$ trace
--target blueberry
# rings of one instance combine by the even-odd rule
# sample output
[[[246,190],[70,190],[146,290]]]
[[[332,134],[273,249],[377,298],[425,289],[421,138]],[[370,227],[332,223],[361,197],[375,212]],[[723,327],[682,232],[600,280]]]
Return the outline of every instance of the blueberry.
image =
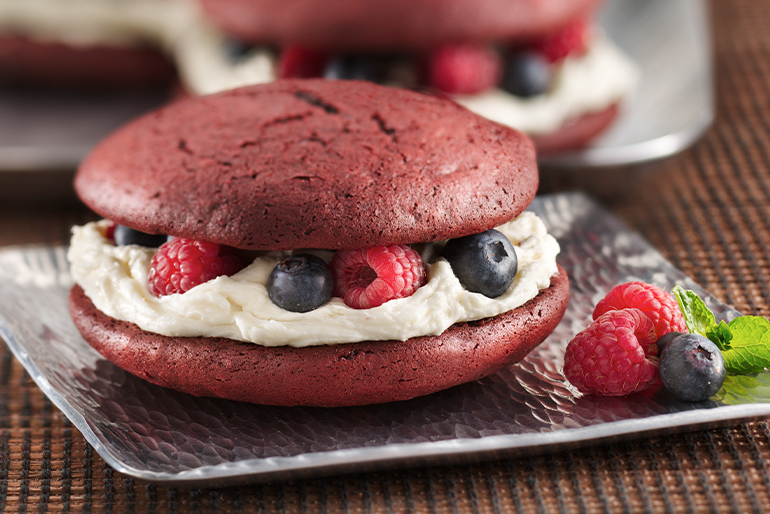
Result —
[[[136,245],[148,247],[159,247],[168,240],[166,235],[149,234],[121,225],[116,225],[114,233],[114,238],[115,244],[119,246],[126,245]]]
[[[666,389],[679,399],[687,401],[702,401],[707,399],[720,389],[724,381],[726,374],[725,362],[720,350],[711,341],[704,337],[696,334],[683,334],[676,337],[667,344],[660,358],[660,375]]]
[[[370,56],[350,54],[351,55],[339,55],[332,58],[328,63],[324,72],[324,78],[334,80],[363,80],[378,83],[384,82],[386,74],[386,64],[384,59],[374,56]]]
[[[442,255],[449,263],[461,283],[467,290],[479,293],[491,298],[497,298],[505,292],[513,281],[518,268],[517,257],[513,246],[506,236],[496,230],[492,229],[482,233],[466,236],[448,241]]]
[[[501,87],[506,91],[516,96],[523,97],[532,97],[546,92],[552,82],[552,73],[550,64],[542,55],[529,51],[522,51],[510,55],[505,61]]]
[[[272,302],[283,309],[294,312],[307,312],[315,309],[325,304],[330,299],[333,288],[333,280],[331,270],[324,260],[311,254],[298,254],[283,260],[272,270],[267,283],[267,292]]]
[[[658,348],[658,356],[662,355],[662,353],[666,346],[675,338],[684,333],[680,332],[670,332],[665,334],[658,339],[656,343]]]
[[[226,38],[223,46],[224,52],[228,59],[232,61],[237,61],[243,58],[256,47],[253,45],[234,38]]]

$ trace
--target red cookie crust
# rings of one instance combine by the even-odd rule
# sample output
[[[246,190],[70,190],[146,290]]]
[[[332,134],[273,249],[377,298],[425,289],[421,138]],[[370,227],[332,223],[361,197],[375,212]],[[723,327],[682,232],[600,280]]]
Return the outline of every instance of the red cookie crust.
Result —
[[[206,11],[225,31],[247,42],[280,45],[302,45],[309,48],[342,51],[385,51],[427,49],[452,41],[508,41],[514,38],[522,39],[549,33],[578,17],[587,16],[595,10],[601,0],[343,0],[326,1],[312,0],[292,0],[289,4],[284,0],[202,0]]]
[[[435,241],[483,231],[513,219],[532,202],[539,182],[532,142],[520,132],[479,117],[456,103],[429,95],[362,82],[311,80],[284,80],[203,97],[184,99],[132,122],[107,138],[83,161],[75,180],[75,189],[86,204],[102,216],[144,232],[181,236],[255,250],[279,250],[299,248],[349,249],[378,245]]]
[[[195,338],[165,337],[142,330],[134,324],[113,319],[96,309],[78,285],[72,289],[69,298],[70,314],[85,339],[107,359],[130,373],[155,384],[199,396],[216,397],[267,405],[292,406],[296,405],[334,407],[372,404],[411,399],[481,378],[522,359],[552,332],[565,312],[569,295],[569,281],[564,270],[560,268],[551,280],[551,286],[525,305],[502,315],[474,322],[455,324],[440,335],[414,338],[406,341],[371,341],[347,344],[301,348],[285,347],[266,347],[220,338]]]
[[[591,113],[568,121],[556,131],[551,133],[530,136],[539,154],[552,154],[582,148],[589,144],[596,136],[604,131],[616,119],[620,106],[616,103],[603,110]]]
[[[60,43],[37,41],[21,37],[0,36],[0,82],[17,85],[30,85],[47,87],[89,89],[157,88],[171,85],[177,79],[174,65],[158,52],[143,48],[115,47],[100,46],[76,47]]]

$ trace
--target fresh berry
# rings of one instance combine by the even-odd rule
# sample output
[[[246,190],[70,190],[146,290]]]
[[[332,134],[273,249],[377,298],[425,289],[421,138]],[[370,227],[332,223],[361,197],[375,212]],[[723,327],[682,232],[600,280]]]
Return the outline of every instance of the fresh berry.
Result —
[[[721,351],[709,339],[697,334],[682,334],[674,339],[667,345],[660,358],[660,374],[664,387],[679,399],[687,401],[704,401],[714,394],[721,388],[726,376],[726,366]]]
[[[332,80],[362,80],[377,83],[382,83],[386,75],[386,61],[375,56],[350,54],[348,55],[339,55],[332,58],[327,63],[323,74],[324,78]]]
[[[114,242],[115,236],[114,236],[117,225],[113,220],[107,220],[106,226],[102,229],[100,229],[100,233],[107,239]]]
[[[658,355],[660,356],[668,344],[675,338],[684,333],[676,331],[674,332],[670,332],[662,336],[657,340],[656,345],[658,348]]]
[[[119,246],[128,245],[136,245],[148,247],[158,247],[167,241],[167,235],[150,234],[138,231],[122,225],[116,225],[114,229],[113,236],[115,244]]]
[[[632,307],[642,310],[653,322],[657,336],[660,337],[670,332],[687,332],[683,316],[676,300],[673,296],[654,285],[636,281],[625,283],[614,287],[596,306],[593,314],[594,320],[609,310],[621,309]]]
[[[590,31],[591,25],[589,21],[585,19],[578,19],[554,33],[535,42],[530,48],[542,54],[552,63],[560,61],[571,55],[581,55],[585,53],[591,36]]]
[[[151,261],[148,279],[148,286],[150,293],[158,297],[178,293],[183,293],[198,285],[223,275],[231,275],[239,271],[243,266],[239,258],[227,247],[214,243],[199,241],[183,238],[175,238],[160,246]]]
[[[522,51],[510,55],[506,59],[501,84],[501,88],[515,96],[528,97],[539,95],[547,91],[551,83],[552,77],[551,65],[541,54],[530,51]]]
[[[331,271],[325,261],[318,257],[310,254],[298,254],[283,260],[273,269],[268,279],[267,288],[268,295],[272,302],[283,309],[294,312],[306,312],[314,310],[323,305],[331,298],[333,287],[333,279]]]
[[[451,94],[475,94],[491,89],[497,85],[501,75],[501,65],[500,58],[495,51],[486,46],[474,44],[460,44],[456,45],[446,45],[433,52],[429,57],[427,65],[427,79],[428,85],[440,91]]]
[[[390,245],[351,250],[341,250],[336,252],[330,263],[334,280],[334,295],[342,298],[347,306],[357,309],[364,309],[376,307],[390,300],[411,296],[417,289],[425,283],[425,270],[421,257],[417,252],[405,245]]]
[[[589,327],[577,334],[567,347],[565,355],[564,373],[568,380],[582,393],[609,396],[623,396],[636,392],[642,391],[659,382],[658,361],[654,355],[657,351],[655,334],[653,324],[647,316],[637,309],[631,308],[617,311],[610,311],[596,319]]]
[[[309,78],[322,76],[329,56],[324,53],[307,49],[299,46],[291,46],[284,49],[280,55],[277,66],[277,72],[278,78]]]
[[[479,293],[491,298],[496,298],[506,292],[513,281],[518,269],[518,260],[513,246],[506,236],[497,230],[492,229],[485,232],[462,237],[448,241],[442,253],[443,257],[448,261],[461,284],[469,291]]]
[[[232,38],[226,38],[224,42],[224,51],[226,56],[232,61],[236,61],[243,58],[256,47],[255,46],[238,39]]]

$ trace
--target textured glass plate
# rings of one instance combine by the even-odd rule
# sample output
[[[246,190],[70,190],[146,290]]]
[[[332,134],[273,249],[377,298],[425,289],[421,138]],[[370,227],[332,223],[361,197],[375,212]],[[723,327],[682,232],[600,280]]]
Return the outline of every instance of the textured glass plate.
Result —
[[[711,401],[695,404],[681,403],[661,393],[649,397],[639,394],[624,398],[583,397],[566,385],[561,370],[566,342],[589,323],[594,304],[615,284],[637,278],[670,289],[676,282],[703,294],[719,319],[730,319],[738,314],[706,293],[666,261],[640,237],[583,195],[571,194],[537,198],[531,208],[540,215],[563,246],[559,261],[570,273],[572,294],[566,316],[555,332],[522,362],[483,380],[410,401],[363,407],[334,409],[265,407],[228,401],[198,398],[154,386],[126,373],[103,359],[80,337],[68,316],[66,298],[71,282],[63,248],[25,247],[0,250],[0,334],[39,386],[74,423],[104,459],[120,472],[147,480],[209,484],[285,478],[417,464],[451,463],[507,455],[524,455],[611,440],[723,424],[770,413],[770,373],[728,378],[725,385]]]
[[[610,0],[602,13],[600,21],[604,29],[641,67],[642,79],[636,95],[627,103],[613,128],[589,149],[543,158],[540,162],[552,166],[603,166],[635,163],[671,155],[690,145],[708,126],[713,118],[713,94],[710,39],[705,0]],[[77,94],[29,92],[8,93],[0,90],[0,170],[72,170],[94,144],[122,122],[160,103],[162,98],[138,94]]]

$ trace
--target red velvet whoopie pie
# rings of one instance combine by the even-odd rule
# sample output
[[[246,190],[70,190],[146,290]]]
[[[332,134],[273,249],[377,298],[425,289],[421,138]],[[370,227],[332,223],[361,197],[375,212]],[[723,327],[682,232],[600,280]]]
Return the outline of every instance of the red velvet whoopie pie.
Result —
[[[569,294],[568,277],[554,260],[545,281],[522,305],[493,315],[453,323],[440,333],[338,342],[325,340],[324,328],[315,329],[321,342],[306,346],[302,339],[276,344],[253,341],[214,334],[164,334],[140,326],[143,320],[122,319],[104,302],[102,293],[124,288],[146,314],[146,307],[196,294],[214,295],[222,280],[231,280],[238,287],[271,271],[248,262],[270,258],[290,260],[302,249],[330,268],[334,288],[325,304],[310,312],[289,312],[291,319],[325,311],[375,318],[384,307],[430,302],[421,296],[439,284],[438,264],[450,269],[441,253],[466,236],[484,234],[523,215],[537,191],[538,175],[533,145],[526,135],[478,116],[451,101],[425,94],[356,81],[286,80],[178,101],[133,121],[103,140],[83,162],[75,178],[75,189],[84,203],[104,218],[85,247],[76,228],[69,257],[77,284],[70,293],[70,313],[82,336],[108,360],[146,381],[191,394],[271,405],[350,406],[410,399],[481,378],[522,359],[551,333],[565,312]],[[145,282],[168,276],[157,260],[186,260],[185,253],[207,254],[199,261],[221,270],[187,289],[170,278],[160,287]],[[258,310],[282,314],[266,322],[269,330],[283,334],[283,308],[265,299]],[[348,304],[347,290],[364,282],[365,299],[380,298],[381,305]],[[122,233],[159,236],[160,249],[146,248]],[[500,298],[517,288],[527,248],[517,248],[519,267]],[[459,280],[465,293],[483,303],[498,301]],[[355,259],[373,252],[385,257],[364,271]],[[113,267],[121,280],[100,276],[96,284],[81,277]],[[94,253],[131,256],[125,264],[105,264]],[[241,265],[225,273],[228,264],[210,264],[220,258],[240,260]],[[272,298],[270,282],[253,287]],[[382,279],[387,287],[369,290]],[[378,274],[386,268],[399,276]],[[344,274],[355,268],[355,280]]]

